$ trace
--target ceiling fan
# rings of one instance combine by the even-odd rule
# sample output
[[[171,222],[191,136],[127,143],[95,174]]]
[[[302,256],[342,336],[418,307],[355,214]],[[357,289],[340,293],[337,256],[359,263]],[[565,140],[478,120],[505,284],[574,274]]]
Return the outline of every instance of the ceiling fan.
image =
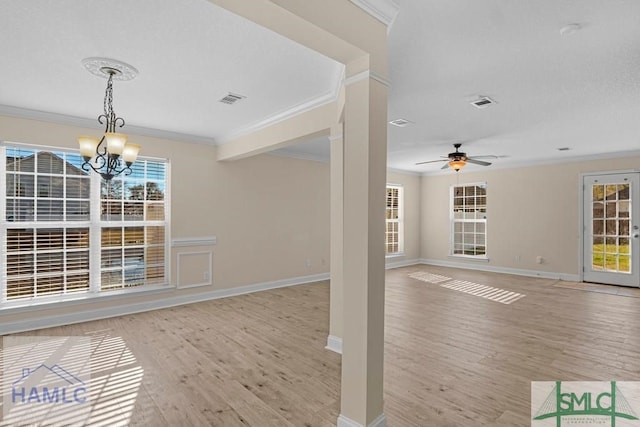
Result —
[[[479,161],[479,157],[492,158],[497,158],[497,156],[487,156],[467,157],[466,153],[458,151],[462,144],[460,143],[453,144],[455,151],[448,154],[446,159],[442,159],[422,162],[415,163],[418,165],[439,162],[448,162],[440,169],[445,169],[449,167],[457,172],[469,163],[477,164],[483,166],[488,166],[492,163],[480,160]]]

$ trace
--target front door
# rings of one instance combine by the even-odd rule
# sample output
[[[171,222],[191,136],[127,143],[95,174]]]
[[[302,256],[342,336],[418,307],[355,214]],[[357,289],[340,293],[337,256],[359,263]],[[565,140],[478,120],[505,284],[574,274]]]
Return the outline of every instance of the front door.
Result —
[[[613,173],[612,174],[590,175],[584,176],[583,187],[583,221],[583,264],[584,268],[583,281],[628,286],[640,287],[640,238],[640,173]]]

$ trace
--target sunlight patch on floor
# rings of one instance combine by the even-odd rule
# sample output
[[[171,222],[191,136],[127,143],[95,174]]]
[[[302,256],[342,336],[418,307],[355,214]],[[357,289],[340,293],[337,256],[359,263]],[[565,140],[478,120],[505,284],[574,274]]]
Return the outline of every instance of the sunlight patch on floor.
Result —
[[[442,287],[480,297],[504,304],[510,304],[526,296],[527,295],[515,292],[462,280],[454,280],[451,278],[426,272],[416,272],[409,274],[411,278],[429,283],[436,284]]]

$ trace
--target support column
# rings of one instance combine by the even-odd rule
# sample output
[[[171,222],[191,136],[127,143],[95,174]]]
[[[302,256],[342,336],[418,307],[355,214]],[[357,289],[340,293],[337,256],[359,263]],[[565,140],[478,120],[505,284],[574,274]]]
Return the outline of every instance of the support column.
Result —
[[[345,134],[344,149],[344,248],[343,337],[341,412],[338,421],[338,427],[386,427],[386,419],[383,412],[384,299],[385,281],[384,226],[386,173],[387,105],[387,85],[367,70],[345,80],[346,94],[344,125]]]
[[[343,247],[343,237],[344,233],[343,222],[344,155],[343,148],[343,125],[341,123],[331,128],[330,141],[330,189],[331,193],[330,208],[330,325],[326,348],[338,353],[342,353],[343,296],[343,258],[344,254]]]

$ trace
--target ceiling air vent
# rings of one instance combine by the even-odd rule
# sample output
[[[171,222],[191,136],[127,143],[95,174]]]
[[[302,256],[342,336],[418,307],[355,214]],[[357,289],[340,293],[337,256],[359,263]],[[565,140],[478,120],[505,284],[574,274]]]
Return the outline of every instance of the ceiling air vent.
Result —
[[[229,92],[229,93],[218,101],[222,103],[231,105],[247,97],[245,97],[245,96],[232,93]]]
[[[389,122],[391,124],[395,126],[401,127],[405,127],[412,123],[414,123],[410,121],[402,118],[398,118]]]
[[[485,96],[482,96],[477,99],[471,102],[471,104],[477,108],[482,109],[480,108],[485,108],[493,104],[495,104],[495,101],[490,98]]]

